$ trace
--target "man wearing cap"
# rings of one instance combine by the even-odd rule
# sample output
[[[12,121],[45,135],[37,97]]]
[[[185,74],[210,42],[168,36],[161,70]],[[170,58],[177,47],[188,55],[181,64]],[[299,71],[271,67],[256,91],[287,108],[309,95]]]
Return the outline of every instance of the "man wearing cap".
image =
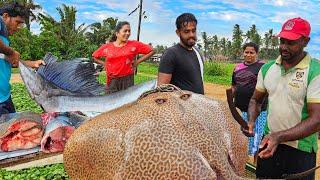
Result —
[[[283,175],[288,174],[299,173],[315,167],[316,163],[316,152],[318,148],[317,142],[318,138],[317,133],[320,129],[320,62],[312,58],[304,49],[307,45],[309,41],[310,25],[307,21],[301,18],[294,18],[285,22],[279,35],[280,39],[280,47],[279,45],[280,56],[274,61],[270,61],[262,67],[259,73],[255,92],[250,101],[248,110],[249,122],[249,129],[243,129],[244,134],[252,136],[255,120],[259,114],[264,97],[268,94],[268,116],[263,139],[260,145],[260,151],[258,155],[257,168],[256,172],[257,178],[282,178]],[[305,178],[308,179],[314,179],[314,172]]]

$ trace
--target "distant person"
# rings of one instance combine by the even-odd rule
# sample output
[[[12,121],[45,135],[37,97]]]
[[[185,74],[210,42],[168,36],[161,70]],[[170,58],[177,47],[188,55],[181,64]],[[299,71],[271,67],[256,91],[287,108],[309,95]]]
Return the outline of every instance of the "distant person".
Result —
[[[134,76],[135,68],[142,62],[146,60],[151,57],[154,53],[153,48],[150,46],[141,42],[132,40],[128,40],[131,34],[131,29],[129,23],[125,21],[120,22],[116,25],[115,32],[109,43],[103,45],[92,54],[94,61],[99,64],[104,65],[107,75],[106,90],[111,93],[126,89],[129,87],[134,85]],[[134,62],[135,57],[140,54],[144,55],[135,61]],[[99,58],[105,58],[104,61]]]
[[[257,77],[260,69],[264,63],[263,61],[257,59],[259,51],[258,45],[252,42],[243,45],[243,51],[244,61],[236,66],[233,72],[232,79],[232,89],[235,99],[235,103],[236,107],[240,109],[242,113],[243,118],[248,122],[248,117],[247,113],[249,102],[254,92],[257,81]],[[262,138],[266,121],[267,114],[266,109],[266,100],[263,104],[260,115],[257,118],[254,130],[255,132],[254,137],[249,137],[248,152],[249,155],[255,156],[256,161],[256,154],[259,148],[260,143]]]
[[[17,3],[4,4],[0,9],[0,115],[10,113],[15,113],[15,108],[11,98],[10,88],[11,68],[19,66],[20,57],[20,53],[16,51],[9,46],[9,36],[13,34],[22,28],[25,22],[25,19],[28,18],[28,11],[24,7]],[[41,60],[35,61],[20,61],[27,66],[34,68],[38,68],[42,64],[45,62]]]
[[[198,50],[194,47],[196,43],[197,39],[196,32],[197,34],[197,20],[193,14],[189,13],[184,13],[177,17],[176,22],[176,33],[180,39],[179,43],[167,49],[162,56],[160,62],[158,77],[158,85],[165,84],[171,84],[175,85],[183,90],[187,90],[196,93],[200,94],[204,94],[203,77],[203,59],[200,54]]]
[[[283,24],[281,32],[277,35],[280,37],[280,46],[279,44],[280,55],[275,61],[271,61],[264,65],[259,72],[258,79],[255,91],[250,101],[248,110],[249,124],[248,122],[249,130],[243,129],[243,132],[248,135],[254,135],[254,130],[255,122],[261,110],[261,104],[268,93],[268,114],[264,137],[261,143],[257,163],[256,175],[258,179],[262,179],[275,178],[280,179],[285,174],[301,173],[316,166],[316,153],[318,149],[318,138],[317,134],[320,129],[320,62],[312,58],[304,49],[310,40],[310,33],[311,27],[307,20],[300,18],[294,18],[288,20]],[[314,173],[302,179],[312,180],[315,178]]]

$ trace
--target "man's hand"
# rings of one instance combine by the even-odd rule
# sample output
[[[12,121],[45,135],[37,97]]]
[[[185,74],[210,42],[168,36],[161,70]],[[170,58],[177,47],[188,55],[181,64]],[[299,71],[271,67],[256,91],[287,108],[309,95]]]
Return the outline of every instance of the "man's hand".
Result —
[[[37,60],[35,61],[21,61],[23,64],[29,67],[37,69],[37,67],[38,69],[40,65],[45,65],[45,62],[42,60]]]
[[[44,61],[42,60],[37,60],[35,61],[30,61],[33,63],[30,63],[30,67],[33,68],[37,69],[37,67],[38,69],[40,65],[46,65]]]
[[[20,53],[16,51],[12,51],[14,52],[10,55],[8,55],[4,58],[14,67],[17,67],[20,59]]]
[[[248,137],[253,137],[254,135],[254,124],[255,126],[254,122],[250,122],[249,120],[248,125],[248,129],[242,128],[241,126],[241,130],[244,135]]]
[[[264,149],[257,155],[261,158],[267,158],[272,157],[276,150],[276,149],[280,142],[279,139],[278,133],[271,133],[264,137],[259,147],[260,149]]]

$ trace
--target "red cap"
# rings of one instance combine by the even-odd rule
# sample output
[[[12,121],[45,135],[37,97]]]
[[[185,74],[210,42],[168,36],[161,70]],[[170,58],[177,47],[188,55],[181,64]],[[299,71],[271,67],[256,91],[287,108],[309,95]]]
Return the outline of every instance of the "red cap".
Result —
[[[279,37],[291,40],[296,40],[300,38],[301,36],[308,37],[309,37],[311,28],[309,22],[299,17],[297,18],[290,19],[283,24],[281,32],[277,35]]]

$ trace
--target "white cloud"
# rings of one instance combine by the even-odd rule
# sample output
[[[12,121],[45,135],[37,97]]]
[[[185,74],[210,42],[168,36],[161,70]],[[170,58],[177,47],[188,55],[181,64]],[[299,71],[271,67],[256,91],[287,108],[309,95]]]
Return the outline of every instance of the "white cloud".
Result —
[[[296,12],[277,12],[274,16],[269,18],[272,22],[283,23],[287,20],[291,18],[294,18],[299,16],[300,15]]]
[[[276,0],[275,4],[279,6],[283,6],[285,2],[282,0]]]
[[[247,20],[251,21],[251,19],[259,18],[255,15],[250,13],[234,11],[224,11],[222,12],[209,12],[208,14],[211,19],[221,20],[230,21],[240,21]]]
[[[184,7],[188,9],[199,10],[205,10],[216,9],[223,10],[227,8],[224,7],[213,3],[209,4],[190,1],[186,1],[183,5]]]
[[[244,10],[242,9],[252,10],[258,7],[259,7],[260,3],[255,1],[250,1],[250,2],[246,0],[237,0],[239,1],[231,0],[226,0],[222,1],[219,1],[224,3],[227,4],[234,6],[232,7],[236,9],[240,9]]]

